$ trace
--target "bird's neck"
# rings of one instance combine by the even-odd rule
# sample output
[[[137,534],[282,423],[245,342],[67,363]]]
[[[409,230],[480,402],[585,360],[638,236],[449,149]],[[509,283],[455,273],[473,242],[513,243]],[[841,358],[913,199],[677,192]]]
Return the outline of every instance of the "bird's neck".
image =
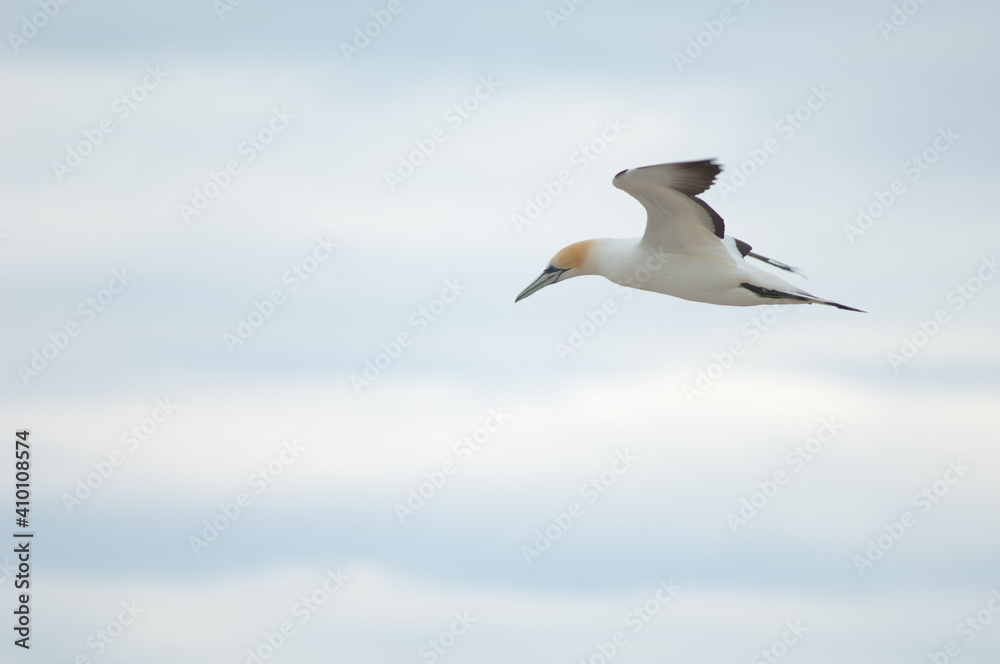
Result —
[[[593,240],[584,273],[604,276],[619,284],[621,279],[628,277],[621,271],[632,273],[631,265],[639,248],[639,238],[604,238]]]

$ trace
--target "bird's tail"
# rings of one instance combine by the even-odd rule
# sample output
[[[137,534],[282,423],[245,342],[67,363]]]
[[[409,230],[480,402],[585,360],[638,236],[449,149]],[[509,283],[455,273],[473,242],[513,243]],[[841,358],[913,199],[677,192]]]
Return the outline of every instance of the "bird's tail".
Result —
[[[821,304],[834,307],[845,310],[863,313],[868,313],[862,310],[845,305],[832,301],[811,296],[809,296],[802,299],[809,303]]]
[[[868,312],[835,302],[814,296],[804,291],[791,292],[763,287],[744,282],[739,285],[763,298],[778,299],[789,299],[811,304],[813,303],[836,307],[840,309],[864,313]]]

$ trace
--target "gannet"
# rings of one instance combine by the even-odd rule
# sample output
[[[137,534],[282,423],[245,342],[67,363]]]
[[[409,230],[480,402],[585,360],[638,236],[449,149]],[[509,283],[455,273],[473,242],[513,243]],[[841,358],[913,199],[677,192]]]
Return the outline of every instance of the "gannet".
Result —
[[[731,306],[749,306],[765,304],[822,304],[852,311],[861,310],[814,296],[745,260],[747,256],[789,272],[798,272],[795,268],[753,252],[750,244],[726,235],[723,218],[697,196],[709,188],[722,169],[715,159],[654,165],[624,170],[613,177],[612,184],[638,200],[647,211],[646,230],[641,238],[584,240],[565,247],[553,257],[541,275],[516,297],[515,303],[552,284],[583,275],[601,275],[617,284],[668,295],[692,301]]]

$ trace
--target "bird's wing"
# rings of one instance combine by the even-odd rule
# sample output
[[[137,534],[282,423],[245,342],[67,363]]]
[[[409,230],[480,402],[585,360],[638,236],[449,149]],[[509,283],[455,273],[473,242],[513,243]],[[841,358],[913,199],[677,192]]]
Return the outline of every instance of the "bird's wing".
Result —
[[[621,171],[613,179],[613,185],[637,199],[647,211],[647,226],[641,242],[650,248],[670,253],[719,256],[731,261],[735,260],[730,249],[721,242],[725,235],[725,226],[722,217],[697,196],[709,188],[722,168],[711,160],[654,165]]]

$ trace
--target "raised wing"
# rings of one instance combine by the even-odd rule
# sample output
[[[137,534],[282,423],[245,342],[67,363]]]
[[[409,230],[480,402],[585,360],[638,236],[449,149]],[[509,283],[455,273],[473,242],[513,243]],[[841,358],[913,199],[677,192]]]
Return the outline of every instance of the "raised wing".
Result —
[[[647,223],[642,243],[651,248],[673,253],[704,255],[708,254],[734,260],[733,252],[721,241],[725,234],[725,225],[721,216],[696,196],[709,188],[722,168],[712,160],[703,160],[655,165],[622,171],[613,178],[613,185],[637,199],[647,211]]]

